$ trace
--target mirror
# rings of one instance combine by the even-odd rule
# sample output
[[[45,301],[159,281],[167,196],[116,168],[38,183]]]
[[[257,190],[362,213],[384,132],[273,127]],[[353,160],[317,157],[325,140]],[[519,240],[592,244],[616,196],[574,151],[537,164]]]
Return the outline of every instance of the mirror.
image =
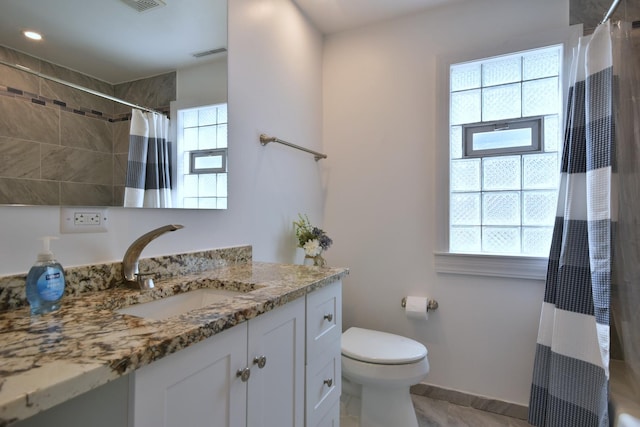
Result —
[[[174,163],[189,157],[189,152],[176,152],[183,134],[177,135],[179,111],[193,111],[194,107],[207,106],[218,112],[217,117],[201,123],[200,132],[183,132],[203,138],[214,134],[218,140],[199,148],[226,149],[227,53],[227,0],[112,0],[96,2],[81,0],[3,0],[0,18],[0,92],[0,140],[0,205],[123,206],[128,159],[131,105],[143,107],[170,115],[171,158]],[[171,169],[173,207],[225,208],[226,204],[226,172],[217,171],[217,204],[209,200],[200,204],[176,202],[178,188],[191,181],[201,186],[211,186],[212,179],[201,174],[187,177],[177,175],[175,163]],[[23,30],[39,31],[43,38],[36,43],[22,36]]]

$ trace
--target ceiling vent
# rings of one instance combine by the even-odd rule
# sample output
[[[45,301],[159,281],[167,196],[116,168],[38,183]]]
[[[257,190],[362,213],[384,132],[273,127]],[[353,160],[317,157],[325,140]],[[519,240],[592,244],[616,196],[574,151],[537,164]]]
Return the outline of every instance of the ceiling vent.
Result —
[[[206,56],[213,55],[219,53],[225,52],[228,50],[225,48],[218,48],[216,49],[208,50],[200,52],[194,53],[191,55],[197,58],[200,58]]]
[[[121,0],[121,1],[134,9],[139,12],[145,12],[158,7],[167,6],[162,0]]]

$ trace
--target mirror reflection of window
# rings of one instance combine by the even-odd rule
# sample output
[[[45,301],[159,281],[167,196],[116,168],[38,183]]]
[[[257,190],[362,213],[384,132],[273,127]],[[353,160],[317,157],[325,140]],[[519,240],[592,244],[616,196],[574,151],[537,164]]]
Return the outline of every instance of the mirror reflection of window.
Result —
[[[175,203],[177,207],[196,209],[227,209],[227,103],[183,109],[179,109],[177,115],[177,151]]]

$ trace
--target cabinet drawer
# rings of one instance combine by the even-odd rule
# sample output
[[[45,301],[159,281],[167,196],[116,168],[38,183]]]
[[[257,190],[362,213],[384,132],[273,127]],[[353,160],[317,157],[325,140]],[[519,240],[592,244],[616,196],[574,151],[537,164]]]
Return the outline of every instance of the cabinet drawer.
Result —
[[[327,345],[327,350],[311,364],[307,365],[306,370],[306,403],[307,425],[311,426],[315,426],[335,404],[339,402],[341,391],[341,367],[340,340],[338,339]]]
[[[307,317],[306,321],[307,359],[308,363],[315,358],[319,357],[326,349],[329,344],[340,338],[342,332],[341,321],[341,303],[342,299],[341,286],[341,282],[339,280],[323,288],[317,290],[307,295]],[[338,348],[338,354],[341,352]]]

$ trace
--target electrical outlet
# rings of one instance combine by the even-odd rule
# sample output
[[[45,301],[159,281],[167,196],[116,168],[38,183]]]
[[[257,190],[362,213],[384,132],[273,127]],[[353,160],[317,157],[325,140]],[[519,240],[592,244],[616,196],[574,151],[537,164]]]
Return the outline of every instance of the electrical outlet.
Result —
[[[60,229],[60,233],[87,233],[108,232],[107,226],[108,222],[107,209],[103,208],[68,207],[62,207],[60,217],[61,222]]]
[[[74,212],[73,223],[76,226],[81,226],[92,225],[97,226],[101,225],[103,216],[102,212]]]

